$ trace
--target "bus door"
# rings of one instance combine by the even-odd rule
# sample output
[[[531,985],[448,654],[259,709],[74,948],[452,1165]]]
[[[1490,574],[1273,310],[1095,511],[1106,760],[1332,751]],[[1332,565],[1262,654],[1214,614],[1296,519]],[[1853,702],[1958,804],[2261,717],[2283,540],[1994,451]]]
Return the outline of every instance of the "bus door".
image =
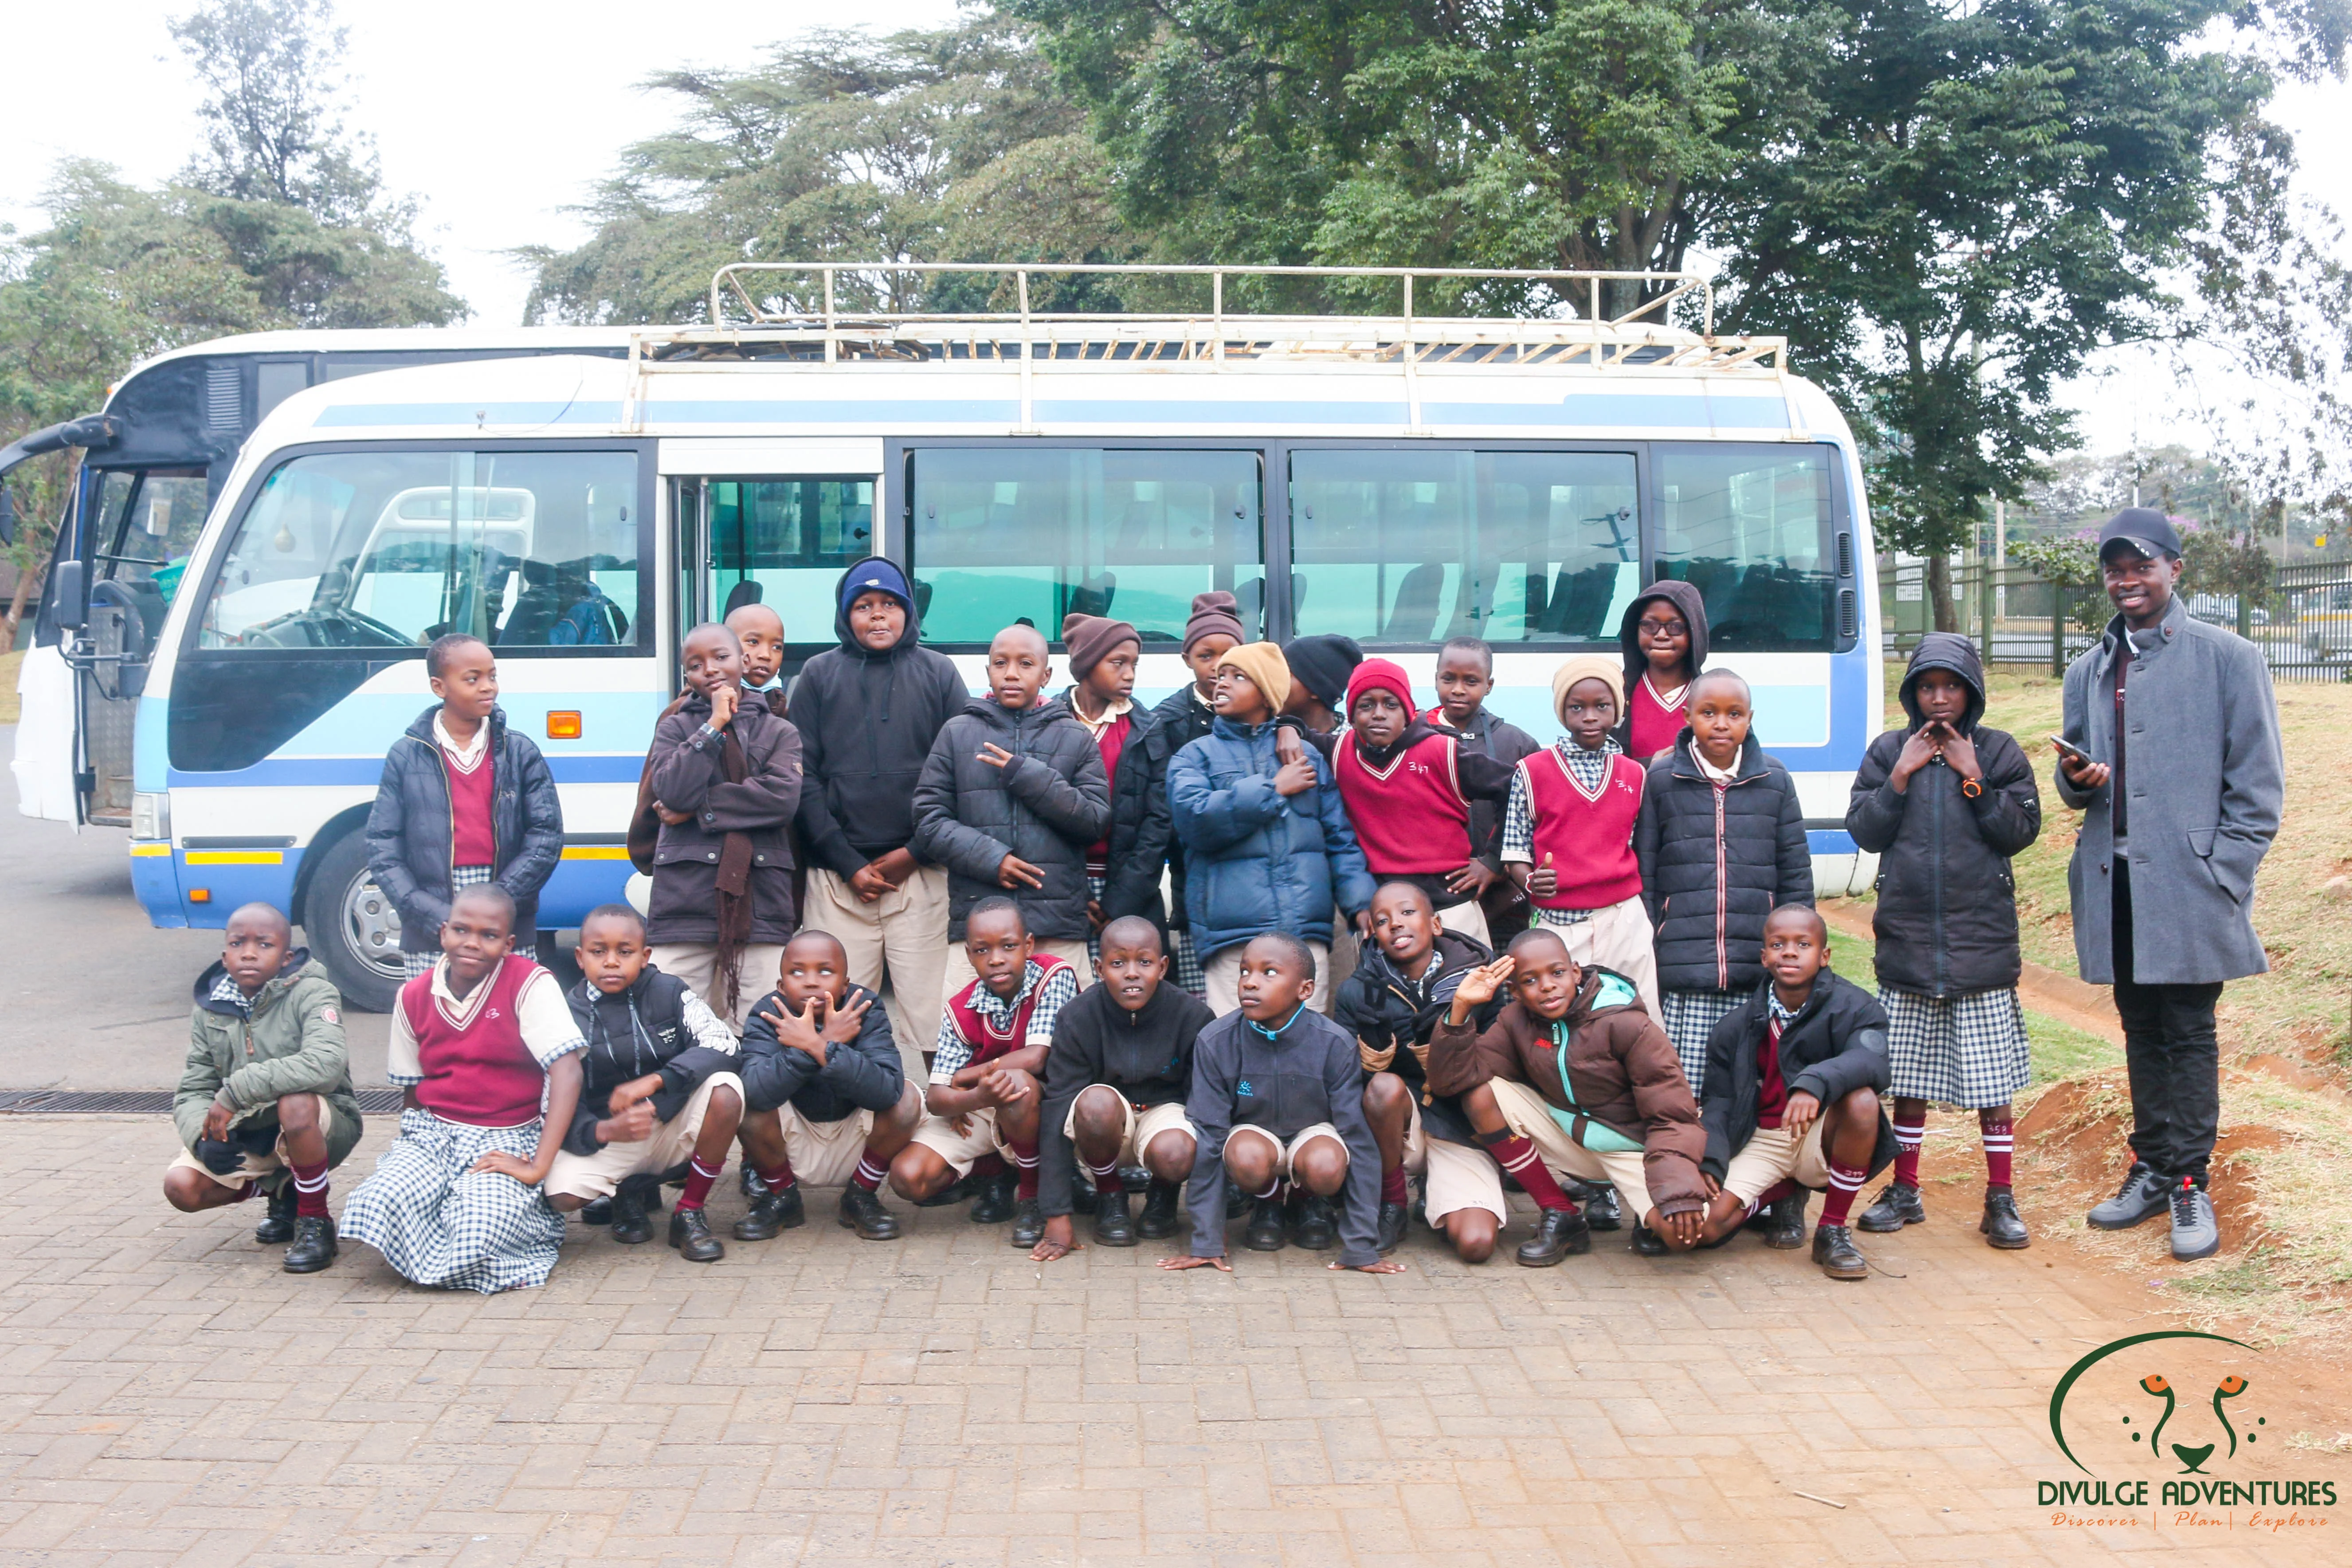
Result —
[[[202,528],[209,500],[205,469],[84,469],[79,542],[87,601],[79,633],[67,630],[68,660],[73,670],[74,785],[79,819],[86,823],[127,828],[132,825],[132,747],[137,706],[170,603]]]
[[[863,557],[883,552],[877,526],[882,445],[879,440],[796,443],[672,440],[662,443],[662,463],[672,487],[672,516],[677,526],[676,624],[680,629],[723,617],[744,603],[761,603],[775,611],[784,624],[788,652],[782,677],[788,680],[806,658],[835,643],[834,591],[842,571]],[[668,650],[672,680],[680,635]]]

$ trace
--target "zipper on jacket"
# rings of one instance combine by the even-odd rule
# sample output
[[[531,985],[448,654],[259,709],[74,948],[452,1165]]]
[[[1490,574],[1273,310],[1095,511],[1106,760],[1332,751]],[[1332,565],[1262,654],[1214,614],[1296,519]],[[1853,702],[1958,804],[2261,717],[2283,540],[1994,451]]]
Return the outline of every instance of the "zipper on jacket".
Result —
[[[1725,803],[1727,786],[1717,782],[1713,787],[1715,821],[1714,824],[1716,864],[1716,943],[1718,966],[1718,990],[1728,990],[1727,933],[1727,858],[1725,848],[1726,809]]]
[[[1931,812],[1931,891],[1934,963],[1934,995],[1939,998],[1946,996],[1948,968],[1946,946],[1943,870],[1944,864],[1944,789],[1940,779],[1936,787],[1938,793]],[[1939,753],[1935,759],[1937,766],[1949,769]]]

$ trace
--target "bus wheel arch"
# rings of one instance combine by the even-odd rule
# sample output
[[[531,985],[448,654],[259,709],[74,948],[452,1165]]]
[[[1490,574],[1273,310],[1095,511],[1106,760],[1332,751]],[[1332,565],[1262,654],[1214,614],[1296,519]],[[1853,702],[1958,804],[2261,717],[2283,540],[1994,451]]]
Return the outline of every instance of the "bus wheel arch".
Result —
[[[388,1012],[394,1004],[404,977],[398,951],[399,918],[368,873],[363,807],[331,819],[315,838],[298,878],[295,903],[307,944],[333,977],[347,1004],[356,1011]]]

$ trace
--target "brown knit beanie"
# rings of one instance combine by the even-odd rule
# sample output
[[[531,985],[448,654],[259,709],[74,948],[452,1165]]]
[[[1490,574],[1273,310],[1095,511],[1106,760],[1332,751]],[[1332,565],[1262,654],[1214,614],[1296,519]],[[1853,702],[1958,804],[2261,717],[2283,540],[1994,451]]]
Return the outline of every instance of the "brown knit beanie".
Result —
[[[1074,680],[1083,681],[1104,658],[1124,643],[1135,643],[1140,653],[1140,635],[1130,622],[1074,612],[1065,617],[1060,632],[1066,648],[1070,674]]]
[[[1198,642],[1205,636],[1219,634],[1229,636],[1237,643],[1246,642],[1246,634],[1239,618],[1237,601],[1233,593],[1223,591],[1209,591],[1194,596],[1181,646],[1181,652],[1188,654]]]

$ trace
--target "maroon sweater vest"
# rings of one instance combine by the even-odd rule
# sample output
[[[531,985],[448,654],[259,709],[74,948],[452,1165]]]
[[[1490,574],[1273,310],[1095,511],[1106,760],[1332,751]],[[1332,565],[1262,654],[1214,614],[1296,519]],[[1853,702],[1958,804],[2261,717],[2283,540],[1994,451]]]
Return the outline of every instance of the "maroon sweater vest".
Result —
[[[1068,967],[1052,955],[1039,952],[1029,960],[1039,967],[1038,980],[1015,1010],[1008,1028],[1002,1032],[986,1020],[972,1004],[973,996],[983,988],[978,978],[958,992],[946,1005],[960,1036],[973,1048],[967,1066],[984,1063],[1024,1048],[1029,1023],[1045,981],[1057,969]]]
[[[1386,769],[1376,769],[1360,756],[1353,730],[1340,734],[1332,755],[1333,770],[1359,843],[1373,877],[1443,875],[1462,869],[1472,857],[1468,831],[1469,803],[1462,791],[1455,765],[1459,742],[1448,733],[1431,734],[1391,759]]]
[[[432,973],[413,978],[404,988],[399,999],[416,1042],[423,1080],[414,1089],[418,1104],[447,1122],[480,1127],[514,1127],[539,1118],[546,1074],[523,1040],[517,1006],[521,987],[539,967],[530,957],[510,954],[466,1000],[463,1021],[450,1018],[434,994]]]
[[[1549,854],[1558,889],[1550,897],[1532,900],[1540,907],[1561,910],[1591,910],[1609,907],[1642,893],[1639,868],[1631,842],[1645,778],[1643,767],[1622,754],[1612,756],[1598,796],[1588,795],[1554,747],[1547,747],[1517,764],[1528,784],[1533,821],[1533,854],[1538,867]]]

